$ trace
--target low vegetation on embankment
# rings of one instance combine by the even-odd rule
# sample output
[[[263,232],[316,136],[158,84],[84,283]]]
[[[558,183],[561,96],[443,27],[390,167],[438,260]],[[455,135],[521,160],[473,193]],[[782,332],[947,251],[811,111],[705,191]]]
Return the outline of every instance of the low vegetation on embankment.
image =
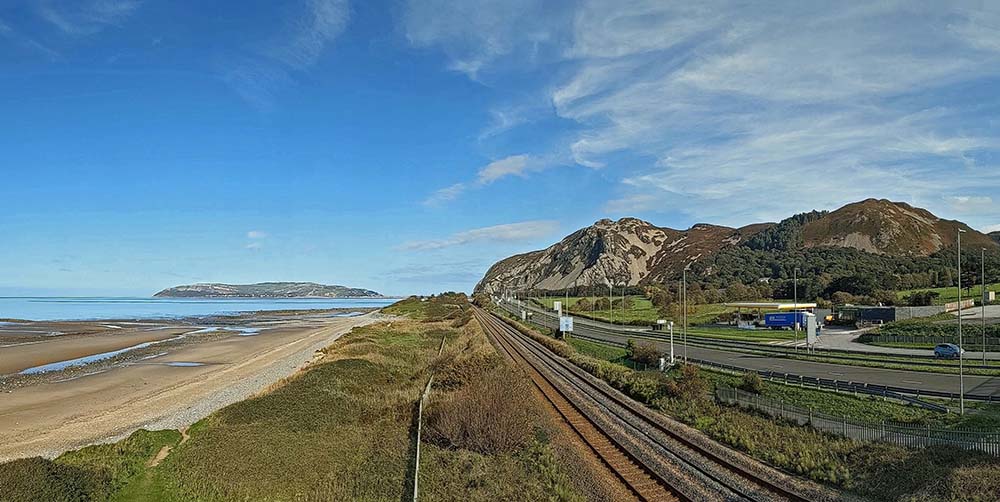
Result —
[[[993,500],[1000,489],[1000,459],[983,454],[955,449],[909,449],[887,444],[856,442],[732,407],[717,406],[712,398],[713,382],[719,378],[692,366],[683,366],[667,374],[654,371],[640,372],[619,363],[628,354],[593,344],[573,341],[573,345],[538,332],[515,320],[507,318],[521,331],[582,368],[649,406],[702,431],[711,437],[786,471],[842,488],[875,500]],[[819,400],[827,407],[843,406],[846,396],[830,396],[829,401]],[[902,419],[905,411],[887,404],[881,413],[898,413]],[[865,403],[855,401],[853,411],[860,414]]]
[[[583,494],[599,500],[601,487],[587,486],[592,476],[569,476],[579,470],[573,455],[534,408],[538,404],[520,375],[511,375],[491,349],[471,314],[465,295],[444,295],[427,299],[407,299],[387,311],[412,313],[412,318],[357,328],[325,350],[322,358],[306,370],[254,398],[224,408],[192,426],[185,442],[177,431],[138,432],[118,443],[85,448],[50,460],[38,458],[24,459],[0,465],[0,501],[60,501],[400,500],[410,496],[414,452],[415,410],[418,399],[431,374],[439,375],[426,412],[420,478],[421,500],[584,500]],[[444,338],[443,355],[437,354]]]

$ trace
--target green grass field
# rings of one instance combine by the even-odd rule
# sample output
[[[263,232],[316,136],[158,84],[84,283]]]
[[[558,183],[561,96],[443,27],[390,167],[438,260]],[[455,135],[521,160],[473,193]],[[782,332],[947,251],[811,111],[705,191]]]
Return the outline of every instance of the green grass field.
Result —
[[[939,295],[934,301],[934,305],[941,305],[958,300],[958,291],[956,287],[949,287],[945,288],[925,288],[910,290],[897,291],[897,296],[901,301],[914,292],[931,291],[937,292]],[[963,289],[962,294],[962,299],[967,299],[971,298],[978,299],[982,298],[982,288],[978,283],[970,289]],[[987,290],[1000,292],[1000,283],[994,283],[992,284],[987,284]]]
[[[640,295],[627,296],[633,303],[632,307],[624,310],[619,306],[613,310],[587,310],[582,313],[597,319],[609,322],[621,323],[623,318],[627,324],[641,324],[654,325],[658,319],[664,319],[649,299]],[[714,322],[717,317],[727,311],[723,304],[703,304],[691,306],[693,311],[689,313],[688,320],[691,326]],[[539,297],[533,298],[551,310],[556,300],[568,305],[568,310],[573,311],[575,303],[584,297]],[[586,297],[593,301],[595,297]],[[620,296],[614,299],[620,301]],[[665,319],[671,320],[669,316]]]

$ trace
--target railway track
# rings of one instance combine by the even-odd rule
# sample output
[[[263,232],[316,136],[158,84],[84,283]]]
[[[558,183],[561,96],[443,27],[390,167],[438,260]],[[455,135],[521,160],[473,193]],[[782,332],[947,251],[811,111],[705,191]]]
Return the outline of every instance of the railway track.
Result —
[[[476,307],[475,314],[487,334],[502,352],[523,367],[540,390],[585,442],[640,500],[670,500],[803,501],[836,500],[840,494],[797,480],[703,437],[692,437],[691,430],[635,401],[573,364],[554,354],[538,342],[524,335],[496,316]]]

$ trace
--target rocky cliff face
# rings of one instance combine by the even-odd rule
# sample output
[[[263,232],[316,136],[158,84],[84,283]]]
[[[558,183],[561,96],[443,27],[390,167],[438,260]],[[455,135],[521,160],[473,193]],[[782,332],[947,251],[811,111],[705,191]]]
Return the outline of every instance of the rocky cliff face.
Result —
[[[973,230],[961,222],[940,219],[927,211],[904,203],[871,199],[847,205],[833,212],[814,212],[790,218],[778,224],[764,223],[735,228],[700,223],[685,231],[659,227],[635,218],[624,218],[617,221],[601,220],[570,235],[546,249],[513,256],[494,264],[476,287],[476,291],[491,293],[507,288],[556,290],[579,285],[613,284],[618,285],[638,285],[660,283],[675,279],[687,265],[708,259],[721,250],[735,246],[746,246],[759,250],[782,252],[800,248],[852,248],[879,255],[924,257],[953,245],[959,228],[964,229],[963,245],[1000,248],[991,237]]]
[[[568,236],[558,243],[544,250],[514,256],[496,263],[477,286],[476,291],[493,292],[506,288],[560,289],[576,285],[598,284],[632,285],[664,280],[689,263],[702,258],[725,246],[738,244],[747,236],[766,228],[767,224],[736,229],[702,223],[683,231],[658,227],[636,218],[624,218],[617,221],[601,220]]]
[[[166,289],[155,294],[154,297],[200,297],[204,298],[233,297],[260,298],[338,298],[361,297],[381,297],[379,293],[370,290],[334,285],[324,285],[313,283],[287,282],[271,282],[245,285],[236,285],[213,283],[184,285]]]

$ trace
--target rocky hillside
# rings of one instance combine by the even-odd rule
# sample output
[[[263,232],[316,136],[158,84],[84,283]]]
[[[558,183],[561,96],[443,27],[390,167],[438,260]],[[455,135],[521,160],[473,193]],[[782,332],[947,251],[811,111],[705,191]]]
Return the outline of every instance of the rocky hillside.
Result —
[[[155,297],[219,298],[231,297],[254,298],[334,298],[381,297],[379,293],[370,290],[334,285],[325,285],[303,282],[269,282],[245,285],[238,285],[210,283],[177,286],[155,293]]]
[[[738,244],[744,238],[770,226],[766,224],[737,229],[700,223],[685,231],[658,227],[636,218],[624,218],[617,221],[605,219],[572,234],[547,249],[514,256],[497,263],[488,272],[475,290],[491,292],[505,284],[509,287],[556,290],[579,284],[604,284],[608,281],[618,284],[637,284],[665,279],[687,263],[704,257],[723,247]]]
[[[993,245],[990,238],[957,221],[940,219],[925,209],[915,208],[905,203],[883,200],[869,199],[864,201],[847,205],[818,219],[809,222],[802,227],[804,245],[808,247],[849,247],[872,253],[899,256],[928,256],[954,244],[959,228],[968,232],[962,238],[971,246]]]
[[[770,272],[761,264],[772,258],[793,252],[820,256],[814,264],[822,266],[822,259],[830,254],[824,251],[840,249],[854,253],[839,253],[837,259],[871,256],[890,258],[925,258],[953,246],[958,229],[964,229],[963,245],[1000,249],[994,240],[960,222],[940,219],[929,212],[906,204],[884,200],[870,199],[845,206],[833,212],[819,211],[797,215],[777,223],[764,223],[734,228],[699,223],[686,230],[663,228],[635,218],[624,218],[617,221],[601,220],[570,235],[546,249],[513,256],[493,265],[476,288],[477,292],[495,292],[504,288],[557,290],[578,285],[622,284],[635,285],[663,283],[677,278],[685,266],[703,276],[710,276],[721,266],[732,266],[731,261],[756,261],[752,280],[766,280]]]

